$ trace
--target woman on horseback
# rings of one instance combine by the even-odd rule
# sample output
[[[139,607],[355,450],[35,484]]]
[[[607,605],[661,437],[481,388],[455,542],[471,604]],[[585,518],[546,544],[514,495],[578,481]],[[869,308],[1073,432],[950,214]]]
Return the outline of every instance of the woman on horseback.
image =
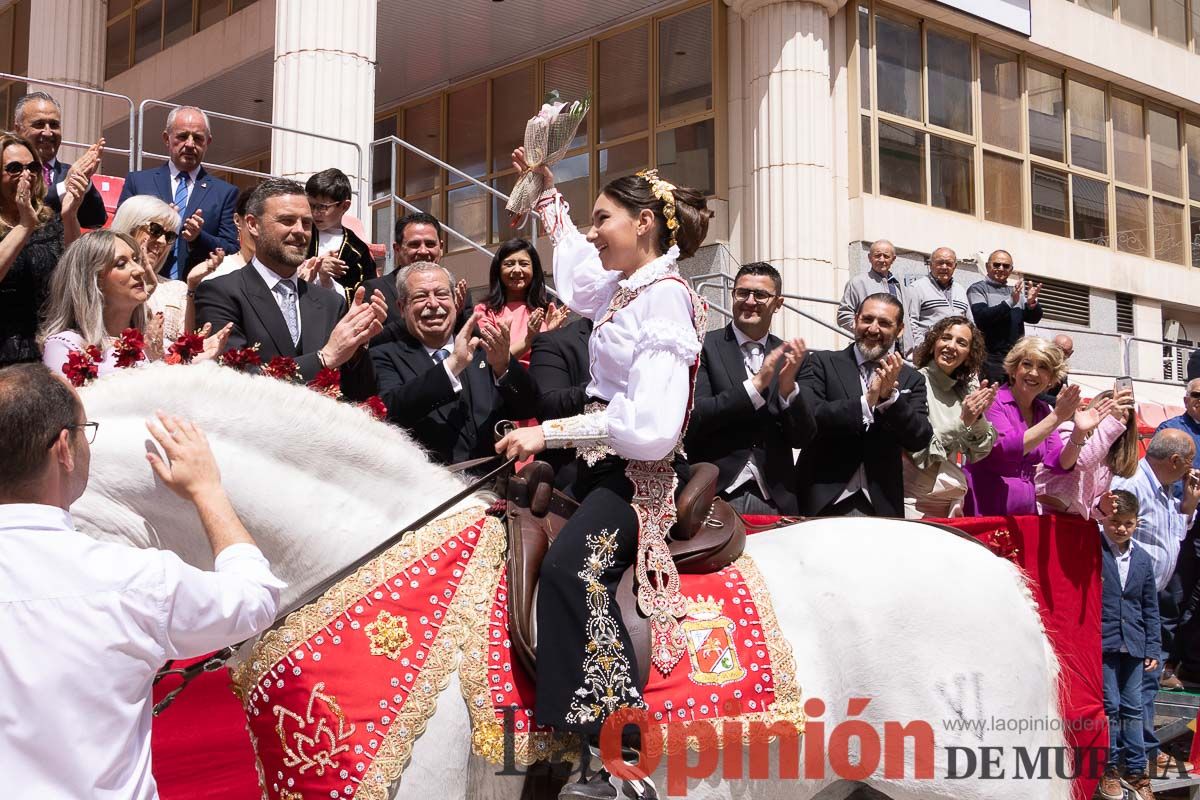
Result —
[[[710,215],[701,192],[670,185],[651,170],[609,182],[595,202],[587,238],[578,232],[548,167],[538,167],[548,187],[534,206],[554,244],[554,275],[558,294],[571,309],[595,322],[589,343],[590,375],[586,413],[512,431],[497,444],[498,453],[525,458],[550,447],[577,449],[578,478],[569,491],[581,504],[548,551],[540,572],[537,607],[538,652],[536,721],[587,737],[594,756],[603,722],[618,709],[643,706],[632,643],[617,610],[616,587],[627,567],[636,566],[638,605],[652,626],[651,660],[654,667],[667,674],[684,653],[685,646],[677,620],[686,610],[665,538],[675,520],[674,496],[684,464],[681,443],[691,406],[693,382],[704,328],[705,305],[681,276],[676,261],[692,256],[705,238]],[[565,787],[559,798],[616,798],[617,790],[603,769]],[[653,797],[653,786],[633,780],[625,789],[640,797]],[[522,148],[512,154],[515,168],[530,170]]]

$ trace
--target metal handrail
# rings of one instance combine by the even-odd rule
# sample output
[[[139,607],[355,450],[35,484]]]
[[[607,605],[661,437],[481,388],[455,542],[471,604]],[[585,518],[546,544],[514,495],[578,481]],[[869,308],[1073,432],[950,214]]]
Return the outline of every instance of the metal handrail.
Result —
[[[129,167],[131,171],[135,169],[134,133],[136,122],[136,106],[130,97],[116,93],[57,81],[38,79],[16,74],[0,72],[0,80],[12,80],[29,84],[34,84],[54,87],[110,99],[123,101],[129,105],[129,125],[130,137],[128,149],[104,146],[103,150],[117,154],[127,154],[129,158]],[[85,148],[92,145],[89,143],[80,143],[65,141],[61,144]]]
[[[389,136],[371,142],[372,149],[377,145],[384,143],[392,143],[397,144],[441,168],[453,173],[508,203],[509,196],[504,194],[483,182],[443,161],[429,153],[393,135]],[[393,157],[393,168],[396,161]]]
[[[307,136],[352,147],[356,153],[358,166],[358,173],[357,177],[358,189],[355,193],[361,198],[368,198],[363,149],[357,142],[253,119],[201,109],[210,118],[223,120],[281,132]],[[144,133],[145,113],[147,106],[174,109],[185,105],[154,99],[145,99],[138,105],[136,145],[137,149],[136,168],[141,170],[143,155],[163,161],[169,160],[169,156],[144,151],[145,138]],[[242,174],[271,177],[269,174],[218,164],[205,163],[206,167]]]
[[[724,290],[726,284],[732,283],[732,278],[725,273],[707,273],[702,275],[692,276],[693,290],[700,294],[704,289],[713,288],[719,290]],[[823,320],[818,317],[791,304],[785,303],[781,307],[800,315],[811,322],[826,328],[846,338],[854,338],[850,333]],[[715,309],[724,316],[732,319],[732,313],[716,303],[709,301],[709,307]],[[721,279],[721,284],[715,284],[712,279]],[[796,296],[803,300],[808,299],[801,296]],[[784,293],[783,297],[793,297]]]

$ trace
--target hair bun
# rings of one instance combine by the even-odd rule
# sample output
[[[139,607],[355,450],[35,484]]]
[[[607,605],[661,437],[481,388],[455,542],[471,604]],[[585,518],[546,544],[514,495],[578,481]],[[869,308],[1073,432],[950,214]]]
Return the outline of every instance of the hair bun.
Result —
[[[676,210],[675,214],[678,225],[675,238],[680,251],[680,259],[690,258],[697,252],[707,236],[709,221],[713,216],[713,212],[708,208],[705,196],[697,190],[685,187],[675,189],[674,194]]]

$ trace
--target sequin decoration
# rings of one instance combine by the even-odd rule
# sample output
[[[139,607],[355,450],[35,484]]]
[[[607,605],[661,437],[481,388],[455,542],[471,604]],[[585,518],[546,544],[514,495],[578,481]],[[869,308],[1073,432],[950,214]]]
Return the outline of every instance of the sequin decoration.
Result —
[[[394,661],[399,660],[404,650],[411,646],[413,639],[409,632],[405,618],[394,616],[385,610],[379,613],[374,622],[367,624],[363,630],[370,642],[370,654],[385,656]]]

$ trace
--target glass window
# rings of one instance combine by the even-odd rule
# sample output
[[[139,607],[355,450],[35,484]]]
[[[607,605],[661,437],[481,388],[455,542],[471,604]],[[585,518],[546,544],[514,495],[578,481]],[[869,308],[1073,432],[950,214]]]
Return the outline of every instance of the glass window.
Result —
[[[1181,151],[1177,119],[1174,114],[1168,114],[1150,107],[1147,115],[1151,146],[1152,187],[1155,191],[1176,196],[1182,196],[1181,173]]]
[[[1073,221],[1074,236],[1076,240],[1107,246],[1109,240],[1108,231],[1108,183],[1073,174],[1072,179]]]
[[[1159,38],[1187,47],[1186,13],[1185,0],[1153,0],[1154,21]]]
[[[869,9],[865,6],[858,6],[858,42],[859,56],[858,69],[859,73],[858,78],[860,93],[860,108],[866,110],[871,108],[870,95],[870,18]]]
[[[572,220],[579,226],[589,226],[594,199],[590,193],[589,177],[590,173],[590,154],[583,153],[563,159],[554,168],[556,185],[570,206]]]
[[[439,219],[443,219],[440,193],[407,201],[419,211],[431,214]],[[461,239],[447,233],[445,238],[450,243],[450,247],[454,248],[461,244]],[[404,206],[399,206],[397,210],[398,218],[406,215],[412,211]]]
[[[1015,56],[981,48],[980,55],[982,110],[982,137],[984,142],[1015,151],[1021,151],[1020,132],[1020,97],[1019,64]]]
[[[1021,228],[1023,223],[1022,216],[1023,209],[1022,182],[1023,163],[1021,161],[985,151],[983,157],[984,219]]]
[[[876,15],[876,63],[877,101],[879,110],[921,121],[922,116],[921,105],[921,83],[922,61],[920,28],[916,25],[893,20],[881,15]]]
[[[924,133],[881,120],[878,122],[880,194],[920,203],[926,203],[924,152]]]
[[[648,26],[644,25],[598,41],[598,67],[597,113],[600,142],[607,142],[648,129],[648,79],[649,61]]]
[[[591,65],[590,48],[585,46],[545,61],[543,69],[543,85],[547,93],[556,89],[564,102],[580,100],[588,96],[591,91]],[[586,145],[588,141],[588,119],[585,118],[571,144],[572,148]]]
[[[1069,97],[1071,124],[1071,162],[1073,166],[1086,168],[1098,172],[1106,172],[1107,161],[1105,95],[1104,90],[1072,80],[1069,84]]]
[[[1192,206],[1190,212],[1190,232],[1191,254],[1191,263],[1193,267],[1200,267],[1200,207],[1196,206]]]
[[[153,1],[138,8],[135,12],[135,36],[134,63],[140,63],[161,50],[161,37],[162,9],[161,0],[151,0]]]
[[[930,134],[931,199],[933,206],[974,215],[974,146]]]
[[[186,38],[192,34],[192,0],[164,0],[163,45],[164,49]]]
[[[1029,108],[1029,147],[1032,154],[1059,161],[1064,161],[1064,112],[1062,78],[1056,74],[1051,74],[1032,67],[1026,70]]]
[[[1172,263],[1183,264],[1185,239],[1184,234],[1184,209],[1182,205],[1155,198],[1153,204],[1155,258]]]
[[[232,0],[232,8],[234,12],[238,11],[251,5],[258,0]]]
[[[659,133],[656,138],[656,165],[669,180],[676,185],[694,187],[707,195],[715,192],[714,157],[714,120],[709,119],[700,122]]]
[[[598,151],[599,174],[598,185],[602,187],[615,178],[634,174],[648,166],[648,139],[639,139]],[[590,197],[587,208],[590,219]]]
[[[511,152],[523,144],[526,122],[540,109],[540,104],[535,97],[534,66],[530,65],[492,79],[492,170],[502,170],[511,168]]]
[[[1118,95],[1113,95],[1111,99],[1111,108],[1114,136],[1114,154],[1117,180],[1143,187],[1147,186],[1145,133],[1142,107],[1140,103],[1128,100]]]
[[[372,149],[372,198],[386,197],[391,189],[390,171],[394,170],[399,173],[398,164],[393,163],[391,145],[380,145]],[[393,114],[375,121],[373,135],[375,140],[396,135],[396,118]],[[396,161],[400,159],[400,154],[406,151],[396,145]],[[380,230],[377,226],[374,230]]]
[[[861,148],[862,160],[862,189],[864,193],[872,193],[874,188],[872,173],[872,152],[871,129],[871,118],[865,115],[860,117]]]
[[[1120,0],[1119,4],[1121,21],[1125,24],[1146,32],[1151,32],[1151,0]]]
[[[473,241],[481,244],[486,242],[489,205],[489,195],[482,188],[471,184],[447,192],[448,222],[450,226]],[[453,236],[449,243],[452,249],[458,249],[466,246],[462,239]]]
[[[479,124],[481,114],[487,105],[487,82],[481,82],[449,94],[447,100],[447,163],[475,177],[487,174],[486,137],[485,126]],[[450,174],[446,178],[451,184],[462,182],[461,176]],[[511,147],[506,155],[511,154]]]
[[[106,45],[106,77],[110,78],[129,68],[130,33],[131,29],[130,18],[127,17],[108,26]]]
[[[13,72],[13,45],[15,22],[15,10],[2,10],[0,14],[0,71],[7,72]]]
[[[968,134],[972,132],[973,103],[972,98],[972,62],[970,41],[948,36],[936,31],[929,31],[927,35],[929,123]]]
[[[197,29],[202,30],[225,18],[227,14],[226,0],[198,0],[197,11]]]
[[[512,227],[510,216],[506,209],[506,202],[492,195],[492,243],[500,243],[523,234]],[[517,177],[516,172],[492,179],[491,185],[494,189],[506,195],[510,195],[515,185]],[[571,215],[578,225],[576,210],[572,204]],[[555,174],[557,179],[559,168],[567,159],[555,166]]]
[[[1033,230],[1063,236],[1069,236],[1068,224],[1067,203],[1068,187],[1066,174],[1034,164],[1031,169],[1032,223]]]
[[[441,101],[439,96],[404,111],[404,133],[403,138],[411,144],[430,154],[440,157]],[[405,176],[404,193],[408,195],[424,192],[439,186],[441,170],[424,158],[408,150],[404,150],[404,172]]]
[[[1148,211],[1148,200],[1145,195],[1118,188],[1116,192],[1116,228],[1117,246],[1120,251],[1145,256],[1150,254],[1147,225]]]
[[[1188,122],[1186,126],[1186,138],[1188,154],[1188,177],[1189,195],[1192,200],[1200,201],[1200,126]],[[1197,5],[1200,6],[1200,0],[1197,0]],[[1199,30],[1196,36],[1200,36]]]
[[[121,13],[129,9],[131,5],[131,0],[109,0],[108,6],[107,19],[111,21]]]
[[[1113,14],[1113,5],[1112,0],[1079,0],[1079,5],[1092,11],[1103,14],[1111,18]]]
[[[665,121],[713,110],[712,53],[712,9],[710,5],[704,5],[660,21],[658,29],[658,85],[659,121]]]

